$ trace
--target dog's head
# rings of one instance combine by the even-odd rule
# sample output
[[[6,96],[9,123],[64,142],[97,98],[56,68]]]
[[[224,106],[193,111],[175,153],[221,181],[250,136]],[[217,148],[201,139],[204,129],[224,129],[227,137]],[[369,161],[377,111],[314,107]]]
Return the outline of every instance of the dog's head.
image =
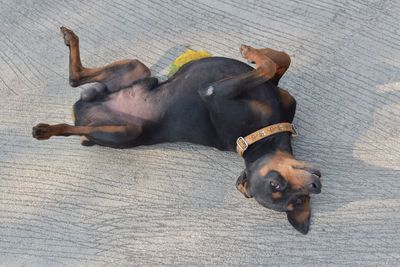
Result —
[[[292,155],[279,151],[271,155],[267,155],[248,166],[239,178],[237,182],[237,189],[241,192],[248,198],[252,197],[263,206],[272,210],[286,212],[289,222],[299,231],[305,235],[309,229],[311,211],[310,208],[310,194],[317,194],[321,192],[320,171],[312,168],[303,162],[295,160]]]

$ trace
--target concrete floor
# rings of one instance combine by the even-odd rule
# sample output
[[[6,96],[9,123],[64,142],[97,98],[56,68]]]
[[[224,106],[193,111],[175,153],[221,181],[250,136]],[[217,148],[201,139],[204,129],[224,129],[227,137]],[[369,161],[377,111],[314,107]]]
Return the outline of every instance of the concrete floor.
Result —
[[[205,0],[164,2],[139,0],[92,1],[56,1],[0,0],[0,192],[0,266],[105,266],[204,265],[369,266],[396,266],[400,261],[400,6],[400,1],[371,0],[367,1],[328,0],[320,1],[218,1]],[[281,83],[299,102],[295,121],[302,135],[294,141],[295,154],[300,159],[315,163],[323,172],[323,192],[312,199],[313,218],[310,233],[305,236],[295,231],[289,224],[284,214],[264,209],[253,200],[246,200],[233,186],[243,166],[242,160],[235,154],[189,144],[169,144],[126,150],[80,146],[78,137],[54,138],[46,142],[39,142],[31,138],[31,127],[39,122],[70,123],[71,106],[79,96],[80,90],[68,86],[68,53],[57,31],[60,25],[71,27],[80,35],[83,64],[94,66],[125,58],[138,58],[151,67],[155,76],[164,77],[168,65],[187,45],[208,50],[214,54],[240,59],[238,48],[241,43],[262,47],[271,47],[287,51],[292,56],[292,66]]]

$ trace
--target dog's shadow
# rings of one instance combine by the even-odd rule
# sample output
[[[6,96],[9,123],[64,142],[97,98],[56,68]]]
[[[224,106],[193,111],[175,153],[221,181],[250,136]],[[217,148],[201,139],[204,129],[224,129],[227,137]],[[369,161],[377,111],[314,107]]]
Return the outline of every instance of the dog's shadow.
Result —
[[[380,207],[385,207],[387,201],[400,197],[400,193],[395,180],[399,178],[400,166],[396,163],[399,146],[391,145],[395,143],[394,137],[399,142],[399,137],[400,125],[399,119],[395,115],[400,107],[392,105],[399,104],[395,95],[396,91],[386,92],[379,92],[380,85],[376,85],[375,95],[376,99],[367,99],[365,103],[370,105],[364,106],[364,110],[371,110],[358,115],[361,120],[357,123],[352,117],[348,124],[345,119],[342,124],[333,117],[325,123],[344,129],[343,138],[339,135],[329,135],[329,129],[325,129],[320,125],[316,125],[301,114],[299,119],[308,122],[302,128],[310,128],[305,131],[321,131],[319,138],[315,139],[304,137],[294,142],[295,154],[304,160],[317,163],[321,168],[323,175],[323,189],[321,194],[314,197],[313,208],[315,212],[330,212],[344,209],[348,206],[357,205],[353,207],[367,207],[363,212],[368,213],[371,206]],[[347,109],[342,107],[343,103],[338,101],[335,108],[342,113]],[[354,96],[352,110],[357,109],[360,100]],[[349,118],[350,114],[345,114],[344,118]],[[302,105],[301,98],[297,104]]]
[[[185,45],[184,44],[180,45],[177,45],[173,47],[170,48],[162,54],[159,58],[150,68],[152,75],[157,77],[161,80],[166,80],[167,78],[168,66],[181,54],[188,48],[189,48],[189,45]]]

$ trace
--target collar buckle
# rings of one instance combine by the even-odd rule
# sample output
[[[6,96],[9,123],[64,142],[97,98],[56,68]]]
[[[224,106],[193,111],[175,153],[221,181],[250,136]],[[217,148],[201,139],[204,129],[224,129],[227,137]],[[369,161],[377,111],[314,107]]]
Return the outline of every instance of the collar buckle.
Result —
[[[244,152],[249,146],[248,142],[242,137],[239,137],[236,142],[237,146]]]

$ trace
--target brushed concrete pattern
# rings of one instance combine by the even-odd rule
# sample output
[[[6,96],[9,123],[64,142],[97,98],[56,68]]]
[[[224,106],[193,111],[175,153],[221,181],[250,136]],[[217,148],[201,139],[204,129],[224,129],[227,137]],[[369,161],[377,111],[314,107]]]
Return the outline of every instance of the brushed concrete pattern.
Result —
[[[263,266],[396,266],[400,260],[400,1],[388,0],[349,1],[345,0],[219,1],[206,0],[180,1],[123,0],[105,1],[0,0],[0,202],[0,266],[155,266],[160,265]],[[67,81],[68,67],[68,53],[57,31],[60,25],[71,27],[80,35],[83,63],[92,67],[123,58],[138,58],[152,68],[153,74],[165,78],[167,65],[188,45],[205,49],[216,55],[240,58],[238,47],[242,43],[260,47],[271,47],[286,50],[292,57],[292,67],[281,82],[298,100],[296,122],[302,135],[294,141],[295,154],[300,159],[315,163],[323,172],[323,193],[312,198],[313,217],[310,233],[304,237],[291,227],[283,214],[264,209],[253,200],[246,200],[233,186],[243,166],[242,160],[235,154],[189,144],[166,144],[129,150],[116,150],[99,147],[81,147],[78,138],[53,138],[45,143],[31,139],[31,127],[39,122],[70,123],[70,107],[79,96],[79,89],[70,88]]]

